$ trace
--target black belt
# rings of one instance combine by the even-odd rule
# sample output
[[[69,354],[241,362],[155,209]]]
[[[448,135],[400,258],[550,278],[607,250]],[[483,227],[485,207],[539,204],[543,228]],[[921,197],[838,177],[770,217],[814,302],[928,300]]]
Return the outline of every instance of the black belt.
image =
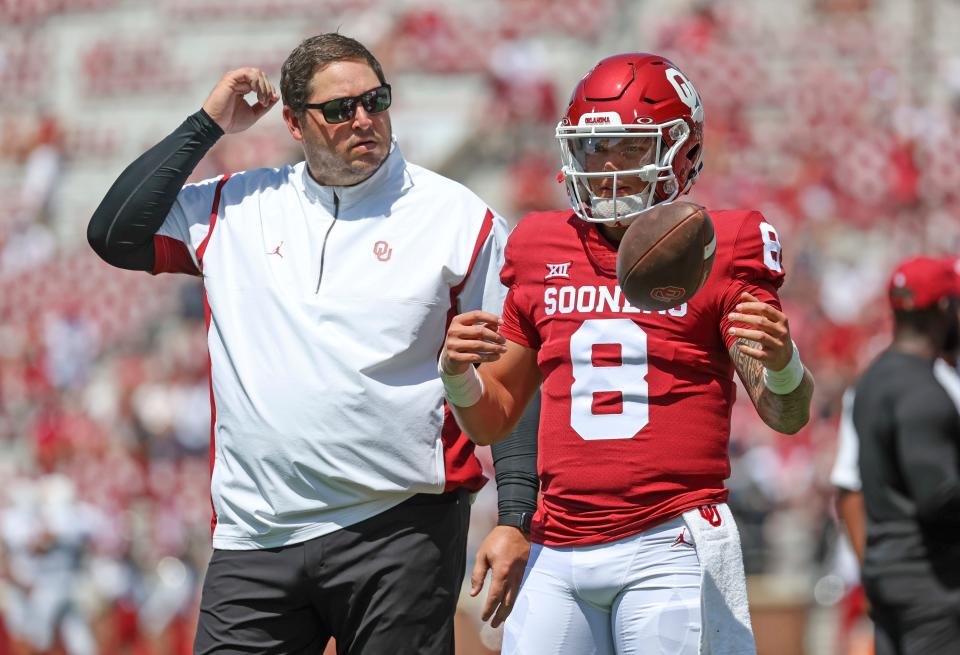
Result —
[[[406,500],[401,504],[418,506],[427,505],[438,505],[452,503],[465,498],[470,492],[463,487],[459,487],[453,490],[437,494],[433,493],[419,493]]]

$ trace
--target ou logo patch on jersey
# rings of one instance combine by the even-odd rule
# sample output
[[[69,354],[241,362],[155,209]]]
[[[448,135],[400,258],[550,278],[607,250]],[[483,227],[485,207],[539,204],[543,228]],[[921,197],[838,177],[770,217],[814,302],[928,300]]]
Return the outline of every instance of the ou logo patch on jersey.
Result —
[[[692,119],[697,122],[703,122],[703,109],[702,102],[698,93],[690,81],[678,70],[674,68],[668,68],[665,72],[667,78],[676,91],[681,101],[690,108]]]

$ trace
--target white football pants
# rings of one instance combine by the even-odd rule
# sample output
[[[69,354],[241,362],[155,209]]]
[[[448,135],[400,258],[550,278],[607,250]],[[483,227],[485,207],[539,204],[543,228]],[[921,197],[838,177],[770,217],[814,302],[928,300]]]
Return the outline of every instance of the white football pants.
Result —
[[[506,622],[501,655],[698,655],[701,626],[701,568],[693,538],[681,516],[644,532],[616,541],[595,546],[577,547],[550,547],[534,544],[515,605]]]

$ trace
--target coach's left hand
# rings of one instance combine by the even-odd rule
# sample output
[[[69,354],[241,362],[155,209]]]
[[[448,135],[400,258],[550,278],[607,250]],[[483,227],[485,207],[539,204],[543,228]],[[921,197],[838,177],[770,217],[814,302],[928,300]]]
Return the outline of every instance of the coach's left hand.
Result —
[[[491,626],[495,628],[504,622],[511,611],[518,593],[530,551],[530,542],[518,528],[507,526],[495,526],[479,548],[471,575],[471,596],[477,596],[482,590],[487,571],[492,571],[491,583],[481,617],[484,622],[492,617]]]
[[[745,354],[759,361],[767,368],[774,371],[780,371],[789,363],[793,353],[793,344],[787,318],[784,313],[767,303],[762,302],[748,292],[743,292],[735,312],[729,314],[729,320],[749,327],[731,327],[729,331],[731,335],[755,342],[758,348],[738,343],[738,349]]]

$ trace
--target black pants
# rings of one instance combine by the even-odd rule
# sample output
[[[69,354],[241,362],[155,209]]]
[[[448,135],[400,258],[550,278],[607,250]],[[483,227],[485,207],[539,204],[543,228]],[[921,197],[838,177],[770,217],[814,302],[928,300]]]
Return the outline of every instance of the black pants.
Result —
[[[930,576],[919,574],[915,576],[894,575],[865,577],[864,586],[871,604],[871,615],[875,628],[875,655],[955,655],[960,652],[960,596],[956,590],[947,588]]]
[[[904,623],[895,615],[877,617],[875,614],[875,655],[954,655],[960,651],[960,619],[954,614],[946,614],[939,617],[933,617],[925,621]]]
[[[240,551],[214,550],[204,581],[198,628],[194,648],[195,655],[249,653],[280,655],[320,655],[331,637],[336,640],[338,655],[411,653],[445,655],[454,654],[454,615],[465,568],[465,551],[469,517],[469,495],[463,490],[440,495],[420,494],[395,507],[365,521],[303,543],[271,549]]]

